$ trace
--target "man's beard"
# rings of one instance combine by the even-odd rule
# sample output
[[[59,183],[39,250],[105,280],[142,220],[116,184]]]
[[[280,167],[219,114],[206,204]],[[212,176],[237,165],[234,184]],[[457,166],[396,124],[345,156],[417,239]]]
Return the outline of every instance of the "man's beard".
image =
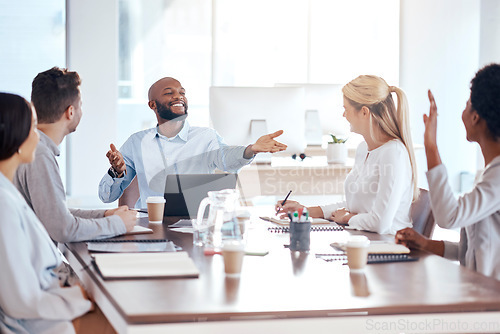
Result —
[[[170,107],[165,105],[161,103],[157,100],[155,100],[158,115],[163,119],[170,121],[172,120],[179,121],[183,121],[187,116],[187,104],[184,104],[185,111],[183,115],[180,115],[173,112],[172,111]]]

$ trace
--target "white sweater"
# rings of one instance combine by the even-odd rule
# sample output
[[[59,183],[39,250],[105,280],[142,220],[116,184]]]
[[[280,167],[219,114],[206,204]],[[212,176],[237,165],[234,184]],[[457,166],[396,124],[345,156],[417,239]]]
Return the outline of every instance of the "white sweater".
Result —
[[[469,192],[464,194],[457,199],[454,195],[448,182],[448,176],[444,165],[438,165],[427,172],[432,210],[436,221],[439,226],[445,228],[461,228],[460,244],[445,242],[445,257],[455,260],[460,259],[460,263],[470,269],[500,280],[500,157],[496,157],[488,165],[480,175],[474,188]]]
[[[410,215],[410,209],[413,194],[412,171],[408,153],[404,145],[398,140],[392,140],[377,148],[368,152],[366,141],[362,142],[358,147],[356,154],[354,167],[347,177],[344,186],[346,201],[321,206],[325,218],[330,218],[333,212],[339,208],[345,207],[352,213],[357,213],[349,221],[349,228],[371,231],[383,234],[395,234],[398,230],[412,226]]]

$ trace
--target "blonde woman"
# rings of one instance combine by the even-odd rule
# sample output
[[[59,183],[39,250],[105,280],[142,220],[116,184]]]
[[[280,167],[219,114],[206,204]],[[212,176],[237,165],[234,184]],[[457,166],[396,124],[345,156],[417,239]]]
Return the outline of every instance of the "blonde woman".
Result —
[[[416,165],[410,131],[408,106],[406,96],[400,88],[388,85],[384,79],[371,75],[362,75],[343,86],[344,116],[350,124],[351,131],[362,135],[364,139],[357,149],[354,167],[347,177],[344,184],[346,200],[333,204],[308,208],[311,216],[329,219],[353,229],[372,231],[382,234],[394,234],[400,229],[412,226],[410,215],[410,205],[418,196]],[[280,200],[276,206],[283,214],[304,206],[294,201],[287,201],[283,207]],[[394,101],[393,94],[397,99],[397,107]]]

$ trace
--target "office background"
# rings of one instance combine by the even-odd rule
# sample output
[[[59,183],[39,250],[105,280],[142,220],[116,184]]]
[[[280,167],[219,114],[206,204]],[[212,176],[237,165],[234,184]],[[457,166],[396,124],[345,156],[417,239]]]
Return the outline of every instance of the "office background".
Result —
[[[312,0],[261,0],[257,1],[205,0],[108,0],[104,1],[50,0],[41,2],[33,0],[0,1],[0,90],[18,93],[29,99],[31,81],[37,73],[53,66],[68,67],[79,72],[83,80],[82,88],[84,115],[79,127],[63,144],[60,162],[71,205],[84,207],[102,205],[97,198],[97,186],[108,165],[105,154],[111,142],[121,145],[128,135],[155,123],[154,113],[147,107],[147,88],[161,76],[177,77],[187,89],[190,103],[190,122],[195,125],[209,126],[208,97],[209,87],[214,85],[235,86],[270,86],[296,83],[330,85],[340,85],[360,74],[370,73],[383,76],[392,85],[399,85],[407,93],[410,105],[413,140],[421,145],[423,130],[422,114],[428,111],[427,89],[432,89],[436,97],[440,114],[438,139],[443,159],[449,170],[453,187],[458,192],[467,188],[460,175],[473,175],[483,165],[475,145],[467,142],[460,116],[469,94],[468,84],[477,69],[490,62],[500,62],[500,2],[496,0],[358,0],[354,1]],[[425,187],[425,157],[422,149],[417,154],[420,184]],[[340,108],[332,120],[332,127],[343,122]]]

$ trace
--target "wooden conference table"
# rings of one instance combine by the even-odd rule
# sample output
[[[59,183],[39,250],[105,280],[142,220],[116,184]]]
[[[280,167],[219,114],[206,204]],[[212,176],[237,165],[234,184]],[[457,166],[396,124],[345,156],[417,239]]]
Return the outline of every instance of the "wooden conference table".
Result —
[[[288,234],[268,232],[267,227],[271,225],[255,216],[248,225],[247,233],[248,245],[257,245],[270,251],[266,256],[245,256],[242,272],[239,278],[225,277],[222,256],[204,256],[202,248],[192,246],[192,234],[177,232],[163,224],[148,224],[147,218],[140,218],[138,224],[152,228],[155,233],[122,237],[141,239],[169,239],[189,253],[201,273],[199,278],[183,279],[156,279],[104,280],[91,264],[91,257],[84,242],[68,244],[68,260],[108,319],[119,333],[184,333],[215,330],[219,333],[283,332],[294,333],[314,328],[315,333],[332,333],[332,327],[339,333],[372,333],[393,321],[409,330],[430,318],[437,327],[437,321],[448,321],[447,326],[458,326],[455,321],[480,321],[479,326],[488,323],[500,332],[500,282],[468,270],[440,257],[419,252],[412,254],[419,257],[418,261],[368,265],[363,274],[351,273],[346,265],[316,258],[315,253],[334,252],[329,245],[341,232],[311,232],[311,251],[307,253],[291,252],[282,246],[290,241]],[[366,232],[350,232],[366,234],[372,240],[393,238]],[[272,208],[268,208],[267,215],[272,214]]]

